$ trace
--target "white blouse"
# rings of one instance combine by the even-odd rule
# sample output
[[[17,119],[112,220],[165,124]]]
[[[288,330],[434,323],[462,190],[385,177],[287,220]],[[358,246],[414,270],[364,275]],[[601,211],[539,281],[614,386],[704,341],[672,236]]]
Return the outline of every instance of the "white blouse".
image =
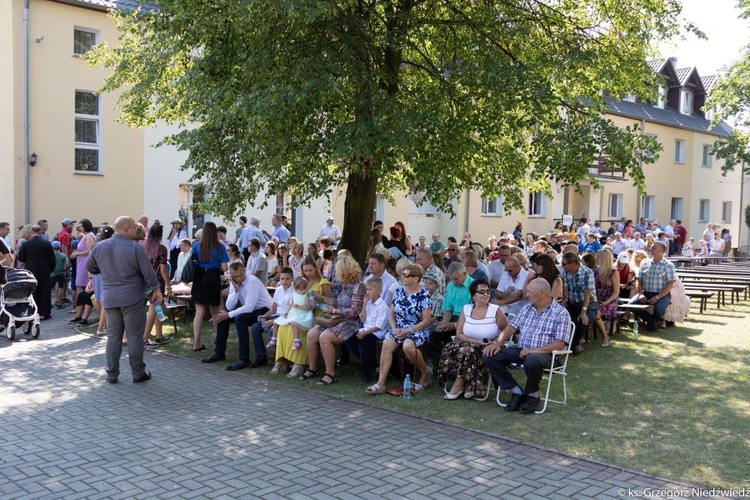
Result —
[[[466,304],[463,309],[465,320],[463,331],[464,335],[476,340],[493,339],[499,334],[499,328],[496,320],[496,316],[499,306],[495,304],[488,304],[488,308],[485,317],[480,319],[471,318],[471,314],[474,307],[473,304]]]

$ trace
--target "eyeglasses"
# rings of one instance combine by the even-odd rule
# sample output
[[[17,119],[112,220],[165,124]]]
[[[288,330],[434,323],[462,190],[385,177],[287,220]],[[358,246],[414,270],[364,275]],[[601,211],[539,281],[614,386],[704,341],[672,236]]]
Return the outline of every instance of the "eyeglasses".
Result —
[[[450,248],[446,251],[452,252],[456,252],[458,250],[454,248]]]
[[[486,295],[490,294],[490,291],[487,289],[479,289],[481,290],[476,290],[475,294],[482,295]]]
[[[402,275],[402,277],[406,278],[413,277],[420,277],[416,274],[415,274],[408,272],[403,272]]]

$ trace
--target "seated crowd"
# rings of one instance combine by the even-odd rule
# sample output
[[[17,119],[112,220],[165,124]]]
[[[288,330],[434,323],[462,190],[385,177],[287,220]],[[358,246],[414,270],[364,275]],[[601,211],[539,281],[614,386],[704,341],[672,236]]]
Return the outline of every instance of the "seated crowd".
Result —
[[[205,350],[200,331],[209,312],[216,332],[213,352],[202,361],[210,363],[225,359],[230,326],[234,323],[238,338],[238,358],[227,370],[262,367],[273,363],[271,372],[328,385],[337,382],[336,368],[349,354],[359,359],[359,372],[369,394],[385,393],[388,376],[414,367],[418,375],[412,388],[419,392],[431,384],[434,365],[440,386],[454,380],[444,399],[471,398],[486,395],[489,371],[499,387],[513,394],[507,410],[533,414],[539,403],[538,389],[544,368],[550,367],[552,351],[569,348],[575,355],[583,352],[582,340],[591,322],[600,331],[603,348],[610,344],[608,323],[621,320],[617,305],[625,301],[649,306],[634,313],[649,331],[665,325],[667,321],[682,321],[689,308],[667,254],[681,254],[690,243],[679,220],[664,228],[642,219],[636,231],[631,221],[613,222],[608,233],[583,218],[569,229],[559,224],[548,235],[524,234],[521,222],[513,232],[490,237],[486,246],[473,241],[469,233],[442,241],[439,234],[413,242],[402,223],[395,223],[384,236],[382,221],[373,225],[365,271],[346,249],[338,248],[342,234],[329,215],[316,242],[305,244],[293,237],[282,216],[274,215],[270,231],[261,230],[258,217],[242,218],[233,242],[227,239],[227,229],[208,222],[190,240],[180,219],[173,220],[166,246],[162,244],[163,228],[157,220],[149,229],[147,218],[134,238],[142,240],[165,296],[180,297],[194,304],[193,351]],[[153,303],[149,309],[144,339],[150,347],[167,342]],[[522,364],[528,379],[522,389],[506,369],[512,363]],[[570,322],[576,323],[572,338]]]

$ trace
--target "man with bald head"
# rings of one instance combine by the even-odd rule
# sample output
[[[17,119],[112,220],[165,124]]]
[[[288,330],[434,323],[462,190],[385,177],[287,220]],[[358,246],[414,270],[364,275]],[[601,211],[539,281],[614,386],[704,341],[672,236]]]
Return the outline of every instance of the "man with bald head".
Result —
[[[107,367],[107,382],[113,384],[118,382],[123,333],[126,329],[133,334],[129,336],[128,353],[134,383],[140,383],[151,379],[151,374],[145,371],[145,364],[143,360],[143,336],[137,332],[144,332],[146,320],[146,311],[145,298],[156,303],[162,303],[162,294],[156,274],[144,249],[132,239],[136,232],[136,223],[131,217],[121,216],[115,222],[115,233],[113,237],[102,241],[93,247],[86,261],[86,269],[93,274],[101,274],[103,289],[105,293],[104,305],[108,324],[106,353]]]
[[[505,272],[500,278],[493,303],[505,308],[505,313],[516,314],[526,302],[524,296],[524,288],[528,275],[528,271],[522,268],[517,258],[510,256],[505,260]]]
[[[500,390],[511,390],[512,396],[505,410],[511,412],[519,411],[523,414],[533,414],[540,404],[539,387],[544,369],[551,368],[552,350],[563,350],[570,342],[570,317],[567,311],[553,299],[549,283],[540,277],[531,281],[527,288],[528,303],[510,321],[508,325],[492,343],[484,349],[483,356],[485,364],[497,383]],[[527,379],[523,390],[517,383],[507,368],[513,363],[523,366]],[[502,345],[519,331],[518,344],[506,347]]]

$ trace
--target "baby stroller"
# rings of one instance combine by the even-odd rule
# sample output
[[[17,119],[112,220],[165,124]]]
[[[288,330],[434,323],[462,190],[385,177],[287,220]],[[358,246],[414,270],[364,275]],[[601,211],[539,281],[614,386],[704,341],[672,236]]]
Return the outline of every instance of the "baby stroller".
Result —
[[[37,281],[31,272],[24,269],[12,269],[6,268],[6,283],[1,287],[0,296],[0,322],[6,329],[6,335],[10,341],[15,339],[17,327],[23,325],[25,334],[30,334],[35,339],[39,337],[41,329],[38,309],[33,297],[33,293],[37,286]]]

